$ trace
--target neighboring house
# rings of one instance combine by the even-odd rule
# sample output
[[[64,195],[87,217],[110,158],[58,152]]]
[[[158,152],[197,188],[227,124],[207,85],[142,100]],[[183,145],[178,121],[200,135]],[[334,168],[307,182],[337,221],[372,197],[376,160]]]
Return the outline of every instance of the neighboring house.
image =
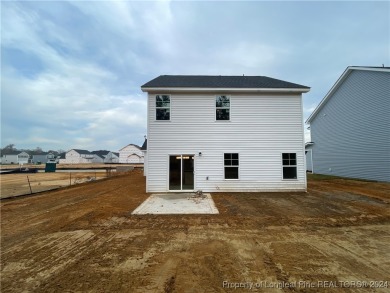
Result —
[[[115,152],[109,152],[106,156],[104,160],[104,163],[119,163],[119,153]]]
[[[60,164],[66,164],[66,153],[61,153],[61,155],[60,153],[58,157],[57,157],[59,165]]]
[[[309,142],[305,144],[305,148],[306,166],[306,171],[308,171],[312,172],[313,168],[312,157],[312,147],[313,143],[311,142]]]
[[[92,151],[91,153],[95,155],[96,156],[92,159],[92,163],[104,163],[106,157],[110,151],[104,150],[100,150],[98,151]]]
[[[29,160],[30,156],[27,152],[21,151],[9,151],[5,153],[2,153],[1,162],[3,164],[25,164],[29,163]]]
[[[351,66],[346,69],[314,111],[306,121],[310,125],[312,145],[313,173],[325,174],[380,181],[390,182],[390,67],[369,67]]]
[[[141,151],[143,152],[144,156],[144,176],[148,175],[147,174],[147,139],[145,135],[145,140],[142,146],[141,147]]]
[[[188,191],[201,190],[206,192],[277,191],[306,191],[306,181],[304,144],[302,94],[309,91],[310,87],[262,76],[178,76],[162,75],[141,86],[141,90],[148,93],[147,127],[146,192]]]
[[[76,149],[72,149],[68,151],[65,156],[65,163],[70,164],[88,163],[92,163],[95,158],[96,161],[96,156],[87,150]]]
[[[37,163],[41,163],[45,164],[46,163],[50,160],[50,161],[54,161],[55,159],[55,155],[53,153],[49,152],[42,152],[44,153],[37,154],[33,154],[32,157],[32,163],[37,164]]]
[[[119,163],[143,163],[144,161],[144,157],[143,153],[138,145],[132,144],[130,144],[126,146],[119,150]]]

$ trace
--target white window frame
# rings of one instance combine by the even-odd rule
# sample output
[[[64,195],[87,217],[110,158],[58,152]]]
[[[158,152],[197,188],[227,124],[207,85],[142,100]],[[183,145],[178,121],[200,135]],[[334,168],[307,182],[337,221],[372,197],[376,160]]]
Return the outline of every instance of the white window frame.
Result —
[[[298,167],[297,160],[298,162],[297,153],[295,152],[284,152],[279,156],[281,156],[281,160],[282,170],[281,174],[282,180],[289,181],[296,181],[298,180]],[[297,178],[284,178],[283,172],[284,168],[285,167],[295,167],[296,169],[296,176]],[[284,165],[283,162],[283,154],[295,154],[295,158],[296,164],[294,165]],[[289,160],[290,162],[290,159]]]
[[[166,122],[171,121],[172,116],[170,115],[172,114],[171,107],[171,95],[167,94],[157,94],[155,95],[154,96],[154,103],[155,111],[154,115],[155,121],[162,122]],[[157,107],[157,97],[160,96],[165,96],[169,97],[169,108],[167,107]],[[160,109],[169,109],[169,119],[167,120],[161,120],[157,119],[157,110]]]
[[[240,180],[240,156],[239,152],[224,152],[222,157],[223,161],[223,179],[228,181],[233,180]],[[237,166],[229,165],[231,166],[226,166],[225,163],[225,154],[237,154],[238,156],[238,164]],[[225,178],[225,167],[236,168],[238,169],[238,178]]]
[[[232,107],[231,100],[232,100],[230,95],[226,95],[222,94],[223,95],[216,95],[214,100],[215,110],[215,121],[220,122],[230,122],[231,120],[231,105]],[[217,109],[229,109],[229,119],[227,120],[221,120],[217,119]],[[229,100],[229,108],[225,107],[217,107],[216,104],[216,99],[222,96],[227,97]]]

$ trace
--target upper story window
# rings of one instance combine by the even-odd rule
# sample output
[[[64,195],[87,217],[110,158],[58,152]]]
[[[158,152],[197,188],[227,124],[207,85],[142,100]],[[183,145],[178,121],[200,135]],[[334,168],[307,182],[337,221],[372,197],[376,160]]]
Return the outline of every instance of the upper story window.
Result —
[[[216,120],[230,120],[230,98],[226,96],[217,96],[216,99]]]
[[[297,179],[297,166],[296,153],[284,153],[282,154],[283,172],[283,179]]]
[[[225,153],[224,156],[224,178],[227,179],[239,179],[239,154],[237,153]]]
[[[170,120],[170,96],[168,95],[156,95],[156,120]]]

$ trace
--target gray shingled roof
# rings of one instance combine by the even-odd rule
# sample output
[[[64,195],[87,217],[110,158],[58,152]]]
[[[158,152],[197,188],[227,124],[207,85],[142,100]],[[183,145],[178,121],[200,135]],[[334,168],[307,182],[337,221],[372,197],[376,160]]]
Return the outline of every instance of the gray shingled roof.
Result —
[[[303,88],[308,89],[309,87],[264,76],[216,76],[194,75],[162,75],[144,84],[141,88],[168,87],[174,87],[215,88]]]
[[[141,150],[147,150],[147,140],[146,138],[141,148]]]
[[[72,149],[75,151],[80,154],[91,154],[88,150],[76,149]]]
[[[90,153],[95,154],[104,159],[104,155],[105,156],[111,151],[103,150],[99,150],[97,151],[93,151]]]

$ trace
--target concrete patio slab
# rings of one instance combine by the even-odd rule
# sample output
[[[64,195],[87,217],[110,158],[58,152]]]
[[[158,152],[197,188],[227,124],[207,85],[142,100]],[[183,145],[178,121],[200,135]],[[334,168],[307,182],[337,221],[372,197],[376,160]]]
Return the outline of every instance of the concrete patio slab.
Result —
[[[210,194],[206,193],[201,196],[199,196],[193,193],[168,193],[164,194],[153,194],[148,198],[139,206],[132,212],[133,215],[152,214],[219,214],[219,212],[215,205],[213,200]]]

